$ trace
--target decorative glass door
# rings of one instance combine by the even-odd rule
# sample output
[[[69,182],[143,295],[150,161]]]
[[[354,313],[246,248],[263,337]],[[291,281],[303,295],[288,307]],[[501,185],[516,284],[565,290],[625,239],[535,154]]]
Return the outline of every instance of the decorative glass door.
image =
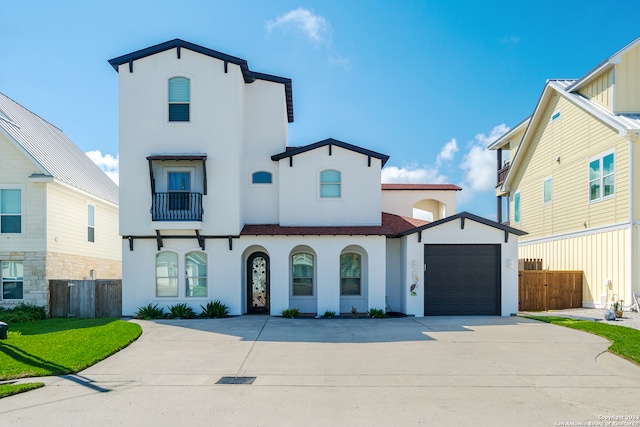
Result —
[[[259,252],[255,252],[249,258],[247,264],[247,294],[248,298],[247,313],[262,313],[269,314],[269,258],[265,253]]]

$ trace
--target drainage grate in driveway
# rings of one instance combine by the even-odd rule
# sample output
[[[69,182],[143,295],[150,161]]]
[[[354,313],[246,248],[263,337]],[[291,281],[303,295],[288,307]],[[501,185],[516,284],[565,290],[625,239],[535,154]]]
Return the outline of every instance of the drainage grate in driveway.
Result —
[[[222,377],[215,383],[218,384],[234,384],[249,385],[253,383],[255,381],[256,377]]]

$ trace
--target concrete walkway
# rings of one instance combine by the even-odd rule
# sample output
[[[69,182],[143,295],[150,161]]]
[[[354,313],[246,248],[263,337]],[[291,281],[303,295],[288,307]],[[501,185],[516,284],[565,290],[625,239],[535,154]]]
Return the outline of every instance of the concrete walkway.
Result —
[[[640,367],[605,352],[610,343],[602,338],[570,329],[516,317],[451,317],[372,319],[286,319],[263,316],[246,316],[215,320],[139,321],[145,333],[133,345],[75,376],[45,378],[46,387],[0,400],[0,425],[5,426],[302,426],[464,426],[555,426],[570,423],[596,423],[615,416],[640,416]],[[227,382],[251,382],[254,376],[253,384],[218,384],[222,377],[233,377]],[[626,420],[640,426],[640,419]]]

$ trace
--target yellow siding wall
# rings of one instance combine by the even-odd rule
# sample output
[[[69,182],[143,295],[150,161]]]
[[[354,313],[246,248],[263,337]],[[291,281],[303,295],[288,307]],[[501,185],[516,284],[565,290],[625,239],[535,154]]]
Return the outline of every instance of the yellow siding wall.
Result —
[[[620,64],[616,65],[615,82],[615,104],[614,108],[616,113],[633,112],[640,112],[640,96],[637,95],[640,90],[640,46],[637,46],[622,56]]]
[[[607,109],[612,110],[613,96],[613,85],[614,73],[612,69],[603,74],[583,88],[579,92],[591,100],[596,102],[606,107]]]
[[[543,269],[558,270],[580,270],[584,271],[583,300],[584,305],[600,307],[603,297],[610,302],[615,293],[616,299],[623,299],[626,306],[632,301],[628,284],[631,280],[628,255],[630,242],[629,228],[620,228],[588,234],[584,234],[573,236],[565,236],[561,239],[519,245],[519,258],[526,258],[543,259]],[[604,280],[611,280],[611,286],[607,288]]]
[[[511,223],[530,234],[520,238],[522,242],[546,236],[585,230],[628,221],[628,179],[628,140],[609,127],[578,108],[559,94],[552,98],[542,114],[542,122],[534,132],[523,156],[521,165],[516,173],[511,189],[512,194],[519,189],[521,193],[521,223]],[[615,197],[589,204],[588,166],[590,158],[615,148]],[[543,179],[552,175],[552,203],[543,204]],[[562,116],[554,123],[550,122],[551,113],[560,107]]]
[[[20,188],[22,192],[23,204],[23,234],[3,234],[0,243],[0,251],[5,250],[15,252],[43,251],[45,247],[45,183],[34,183],[27,178],[34,172],[38,172],[36,165],[8,139],[0,133],[0,187]]]
[[[57,183],[49,185],[47,197],[48,201],[48,251],[61,254],[78,255],[96,258],[103,258],[111,260],[121,260],[121,238],[118,233],[118,208],[90,196]],[[87,236],[87,204],[95,206],[95,242],[89,242]]]

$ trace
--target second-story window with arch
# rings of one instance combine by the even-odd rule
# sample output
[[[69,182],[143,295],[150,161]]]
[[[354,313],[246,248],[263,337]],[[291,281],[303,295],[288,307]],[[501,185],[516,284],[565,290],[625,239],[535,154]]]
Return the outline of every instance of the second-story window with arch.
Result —
[[[169,122],[186,122],[190,121],[190,80],[185,77],[174,77],[169,79],[168,88],[169,112]]]
[[[320,173],[320,198],[341,198],[341,173],[336,170],[325,170]]]

